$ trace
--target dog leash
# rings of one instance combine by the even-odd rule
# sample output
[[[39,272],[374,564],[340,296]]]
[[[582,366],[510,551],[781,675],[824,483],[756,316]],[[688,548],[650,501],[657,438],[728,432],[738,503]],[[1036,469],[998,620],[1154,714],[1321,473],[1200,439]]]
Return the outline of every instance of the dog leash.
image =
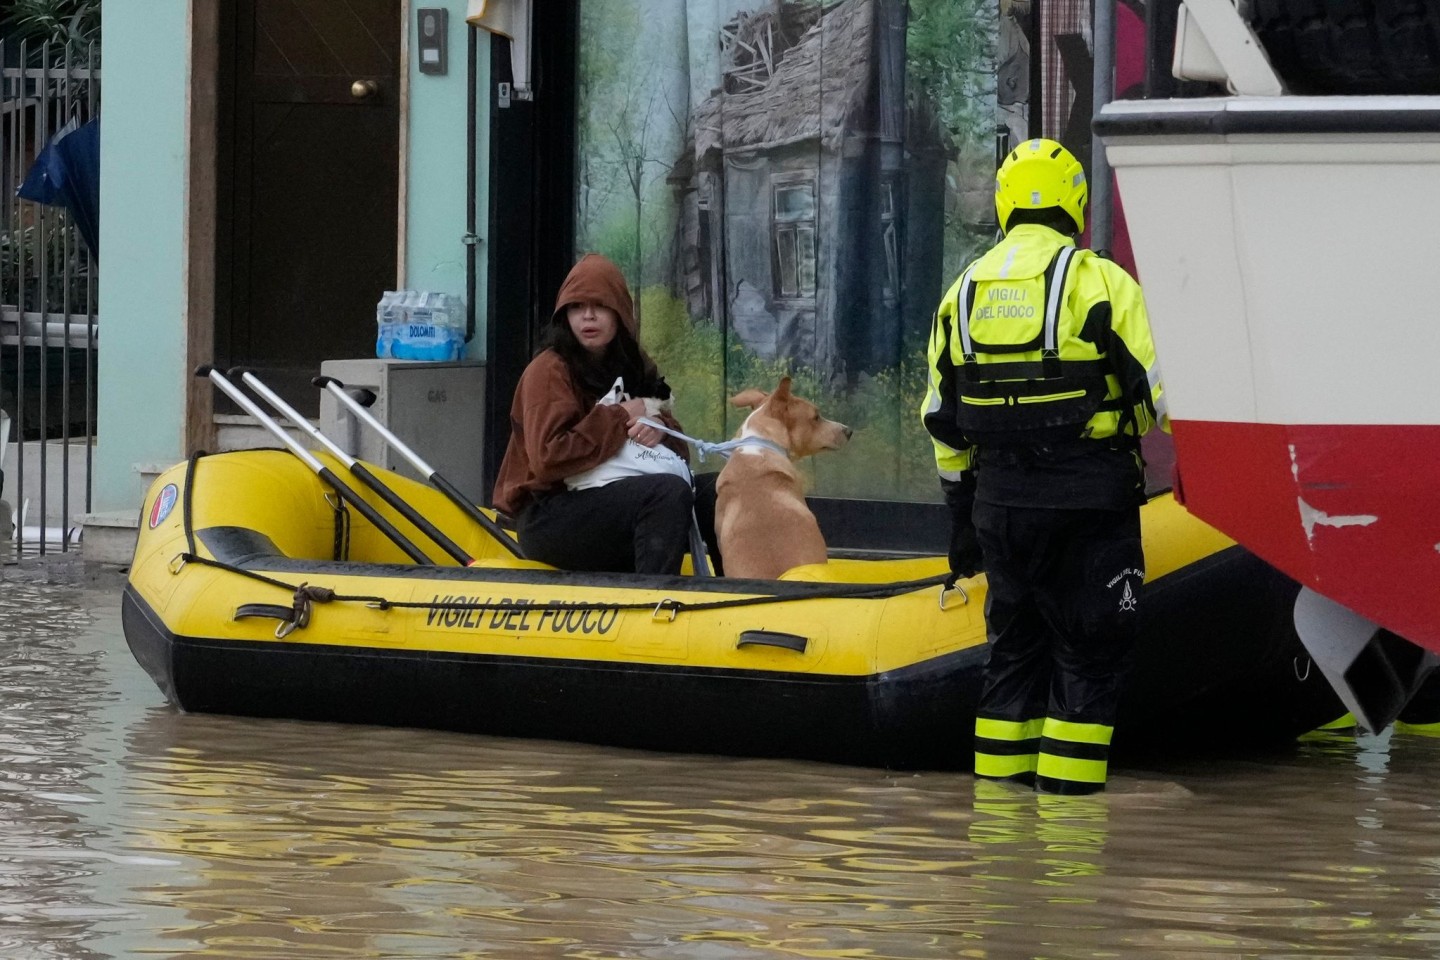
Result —
[[[679,439],[695,447],[700,462],[705,462],[707,455],[714,454],[728,460],[733,451],[748,446],[761,447],[780,454],[789,460],[789,452],[779,444],[764,438],[754,436],[737,438],[721,442],[710,442],[691,437],[648,418],[637,418],[637,422],[653,428],[674,438]]]

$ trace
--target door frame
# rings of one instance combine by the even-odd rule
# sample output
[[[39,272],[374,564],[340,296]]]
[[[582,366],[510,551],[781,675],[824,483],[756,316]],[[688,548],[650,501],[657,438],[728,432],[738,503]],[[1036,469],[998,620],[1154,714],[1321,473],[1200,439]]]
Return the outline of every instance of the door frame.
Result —
[[[186,111],[188,160],[185,185],[184,262],[186,369],[214,362],[219,289],[218,240],[221,165],[220,150],[227,89],[226,51],[221,50],[223,17],[234,14],[236,0],[191,0],[188,6],[189,62]],[[410,38],[408,30],[412,0],[399,0],[401,21],[399,75],[396,287],[403,286],[406,264]],[[215,448],[217,437],[213,386],[204,378],[190,377],[184,390],[183,447],[186,455]]]
[[[574,262],[575,230],[574,184],[578,57],[579,0],[548,0],[543,27],[532,34],[531,66],[534,100],[512,100],[501,108],[498,93],[500,84],[511,82],[509,39],[491,36],[489,99],[489,195],[487,259],[486,392],[483,433],[484,455],[484,500],[487,504],[510,434],[510,409],[520,376],[533,355],[549,313],[548,306]]]
[[[193,371],[201,364],[213,362],[215,338],[219,127],[220,121],[220,3],[213,0],[191,0],[189,7],[189,82],[187,86],[187,119],[188,161],[185,186],[184,263],[186,371]],[[213,449],[216,438],[213,386],[199,378],[188,376],[185,390],[183,450],[187,456],[197,451]]]

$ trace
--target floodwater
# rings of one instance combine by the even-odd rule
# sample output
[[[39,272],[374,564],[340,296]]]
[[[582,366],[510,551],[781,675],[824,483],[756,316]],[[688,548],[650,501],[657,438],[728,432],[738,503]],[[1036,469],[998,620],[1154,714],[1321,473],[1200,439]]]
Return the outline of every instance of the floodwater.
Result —
[[[0,574],[0,958],[653,958],[667,960],[758,960],[762,958],[1372,958],[1440,956],[1440,741],[1404,734],[1316,739],[1277,756],[1172,761],[1164,768],[1118,769],[1105,795],[1047,799],[951,773],[900,774],[817,764],[672,755],[406,730],[176,714],[134,662],[119,630],[119,576],[90,573],[60,583]]]

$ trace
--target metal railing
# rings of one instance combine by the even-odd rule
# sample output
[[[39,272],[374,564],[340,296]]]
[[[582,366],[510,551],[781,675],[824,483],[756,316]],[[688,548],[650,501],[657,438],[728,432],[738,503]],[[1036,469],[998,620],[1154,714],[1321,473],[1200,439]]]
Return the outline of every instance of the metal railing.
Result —
[[[100,101],[99,44],[79,47],[0,40],[0,429],[9,428],[0,439],[0,557],[70,550],[78,546],[81,516],[91,510],[96,397],[98,262],[66,207],[36,204],[16,196],[39,153],[66,124],[83,124],[98,116]]]

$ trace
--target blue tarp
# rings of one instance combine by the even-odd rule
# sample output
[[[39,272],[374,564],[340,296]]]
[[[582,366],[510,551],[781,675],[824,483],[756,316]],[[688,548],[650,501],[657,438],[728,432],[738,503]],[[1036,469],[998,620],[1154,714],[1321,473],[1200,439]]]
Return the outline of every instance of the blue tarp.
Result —
[[[81,125],[73,121],[61,129],[42,150],[16,193],[20,198],[43,204],[66,207],[85,241],[98,261],[98,240],[100,169],[100,121],[97,117]]]

